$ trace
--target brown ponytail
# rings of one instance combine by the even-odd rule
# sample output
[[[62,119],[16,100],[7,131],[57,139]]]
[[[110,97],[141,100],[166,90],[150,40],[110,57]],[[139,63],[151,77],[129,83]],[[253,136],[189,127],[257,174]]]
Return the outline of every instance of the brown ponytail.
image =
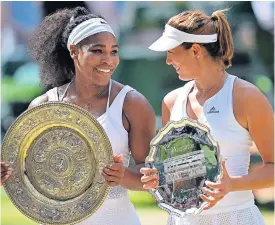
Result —
[[[225,9],[223,10],[219,10],[212,13],[211,18],[217,29],[218,36],[220,48],[221,55],[221,59],[225,67],[227,68],[231,66],[231,60],[233,56],[234,50],[232,35],[231,30],[226,17],[224,13],[225,12],[229,11],[229,9]]]
[[[231,61],[233,56],[234,50],[233,41],[232,37],[231,30],[224,12],[228,11],[230,9],[225,9],[223,10],[219,10],[215,12],[210,16],[207,15],[201,11],[196,10],[192,11],[186,11],[172,17],[168,22],[169,25],[174,27],[179,30],[192,34],[211,34],[218,33],[218,41],[214,43],[199,44],[205,47],[209,54],[211,56],[215,59],[220,62],[224,69],[231,67]],[[190,49],[193,43],[183,43],[184,49]]]

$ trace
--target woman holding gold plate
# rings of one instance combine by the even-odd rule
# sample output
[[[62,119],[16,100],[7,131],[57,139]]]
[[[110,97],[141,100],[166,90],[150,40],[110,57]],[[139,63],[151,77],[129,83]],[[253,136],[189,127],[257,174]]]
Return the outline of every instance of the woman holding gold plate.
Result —
[[[31,51],[40,68],[41,86],[51,89],[46,93],[33,100],[29,107],[30,111],[43,103],[60,102],[71,103],[83,108],[95,118],[104,129],[110,141],[113,153],[113,163],[103,168],[102,175],[111,187],[110,191],[103,203],[92,215],[77,224],[82,225],[102,224],[107,225],[139,225],[140,223],[134,208],[128,196],[127,189],[142,190],[141,175],[139,170],[149,152],[149,143],[155,134],[155,115],[151,106],[144,96],[132,88],[119,83],[110,78],[119,64],[119,47],[113,30],[103,18],[90,13],[84,8],[78,7],[74,9],[64,9],[46,17],[34,33],[31,42]],[[75,205],[76,209],[65,209],[60,206],[57,210],[40,209],[40,214],[47,218],[51,216],[52,221],[48,219],[49,223],[53,224],[59,219],[60,213],[67,213],[68,217],[74,213],[78,214],[90,206],[87,198],[79,204]],[[64,172],[66,163],[71,163],[72,160],[66,160],[64,155],[60,154],[50,159],[60,174]],[[133,168],[128,168],[131,154],[137,166]],[[57,136],[52,138],[58,143],[63,142],[56,132]],[[44,156],[42,152],[36,155],[37,159],[42,161]],[[74,145],[78,142],[67,138],[67,142]],[[45,185],[55,185],[48,180],[44,180]],[[76,180],[79,176],[69,177]],[[82,160],[81,154],[76,156]],[[52,144],[45,140],[46,145]],[[35,175],[35,171],[28,171]],[[100,190],[91,190],[96,193]],[[80,194],[76,199],[82,198]],[[62,199],[58,199],[62,205]],[[65,200],[70,202],[69,198]]]

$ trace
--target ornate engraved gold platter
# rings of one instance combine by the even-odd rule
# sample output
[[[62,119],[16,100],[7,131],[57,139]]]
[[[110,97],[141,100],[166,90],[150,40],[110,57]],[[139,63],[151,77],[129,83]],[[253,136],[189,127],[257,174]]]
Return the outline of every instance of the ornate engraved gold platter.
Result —
[[[48,102],[26,111],[18,117],[9,129],[4,137],[1,154],[1,160],[10,163],[13,169],[13,173],[4,186],[6,192],[13,203],[24,215],[39,223],[46,224],[74,224],[83,220],[93,214],[101,205],[105,199],[110,188],[101,174],[102,167],[109,165],[112,161],[112,151],[110,142],[102,127],[99,123],[90,113],[78,106],[72,104],[61,102]]]

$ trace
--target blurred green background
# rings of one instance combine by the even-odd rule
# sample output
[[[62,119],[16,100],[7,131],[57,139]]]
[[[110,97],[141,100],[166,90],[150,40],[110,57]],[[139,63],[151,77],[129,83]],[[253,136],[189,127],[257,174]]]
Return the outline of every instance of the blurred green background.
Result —
[[[84,6],[92,12],[103,15],[115,31],[120,47],[120,64],[112,78],[133,87],[143,94],[153,106],[157,116],[157,128],[160,128],[161,101],[166,94],[172,90],[183,85],[173,68],[165,63],[165,53],[152,52],[146,48],[162,34],[164,25],[170,17],[185,10],[200,9],[210,15],[213,11],[227,7],[231,7],[228,18],[232,30],[235,47],[235,53],[232,65],[228,72],[254,84],[262,91],[274,108],[274,2],[226,1],[200,1],[138,2],[115,1],[111,2],[85,1],[72,2],[42,1],[38,2],[26,1],[18,2],[10,1],[1,3],[1,140],[12,123],[27,107],[31,100],[47,91],[39,87],[39,68],[32,60],[28,52],[27,40],[29,36],[45,16],[58,9],[66,7]],[[152,224],[165,225],[167,220],[167,213],[157,207],[155,202],[147,192],[130,192],[131,199],[134,203],[143,225]],[[23,225],[36,224],[21,214],[11,203],[2,187],[1,192],[1,225]],[[274,214],[274,188],[254,191],[256,202],[264,216],[267,225],[273,224]],[[251,169],[256,169],[262,160],[257,153],[257,149],[254,147],[251,156]]]

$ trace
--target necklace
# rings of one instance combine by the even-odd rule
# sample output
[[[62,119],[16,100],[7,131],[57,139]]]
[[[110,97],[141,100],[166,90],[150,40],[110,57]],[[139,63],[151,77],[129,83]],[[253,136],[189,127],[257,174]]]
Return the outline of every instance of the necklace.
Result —
[[[92,108],[93,104],[91,99],[86,99],[76,94],[74,96],[72,96],[69,98],[71,102],[81,106],[89,111],[92,111]],[[100,99],[104,97],[106,93],[109,89],[110,83],[108,83],[104,89],[100,92],[93,96],[91,97],[97,97],[95,98]],[[72,86],[73,82],[75,87],[75,76],[71,81],[67,88],[68,91],[69,86]],[[98,113],[94,112],[93,111],[93,115],[96,116],[97,116]],[[80,104],[78,103],[80,102],[76,100],[81,100],[79,101],[83,103],[85,104]],[[76,93],[76,89],[74,86],[75,92]],[[110,80],[109,82],[111,82]]]
[[[100,92],[96,94],[93,96],[91,97],[95,97],[99,99],[105,96],[105,94],[109,89],[109,82],[104,89]],[[90,101],[90,99],[86,99],[78,95],[77,95],[79,99],[80,97],[81,101],[88,102],[86,101]],[[75,88],[74,88],[75,90],[75,94],[76,92],[75,77],[74,77],[71,82],[71,84],[74,83]]]

